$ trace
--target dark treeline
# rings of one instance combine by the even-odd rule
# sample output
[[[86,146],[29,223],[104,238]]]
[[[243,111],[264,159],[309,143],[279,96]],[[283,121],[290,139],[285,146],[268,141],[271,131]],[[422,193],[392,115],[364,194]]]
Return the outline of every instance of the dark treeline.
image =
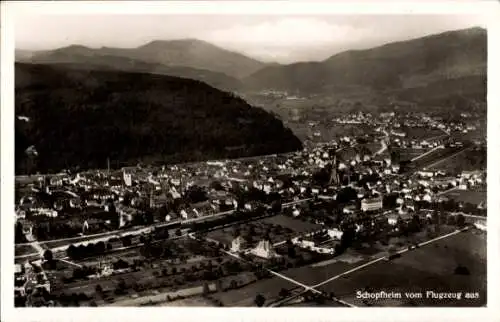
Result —
[[[177,162],[278,153],[301,149],[301,142],[278,119],[261,109],[252,107],[241,99],[229,93],[220,91],[198,81],[158,75],[108,71],[82,70],[70,70],[54,66],[23,64],[16,64],[16,115],[29,116],[30,122],[16,121],[16,173],[35,171],[50,172],[77,166],[84,168],[104,168],[108,157],[115,162],[134,164],[138,162]],[[25,150],[33,144],[39,154],[29,157]]]

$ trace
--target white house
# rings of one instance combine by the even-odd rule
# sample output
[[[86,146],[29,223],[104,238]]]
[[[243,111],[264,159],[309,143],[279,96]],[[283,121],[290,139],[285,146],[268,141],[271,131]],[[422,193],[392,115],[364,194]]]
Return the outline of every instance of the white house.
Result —
[[[430,194],[425,194],[422,198],[423,201],[430,202],[432,201],[432,196],[431,198]]]
[[[482,220],[478,220],[474,223],[474,227],[480,230],[485,231],[487,230],[487,225],[486,221]]]
[[[398,217],[396,216],[389,216],[388,219],[388,223],[389,225],[393,225],[393,226],[397,224],[398,222]]]
[[[245,245],[245,240],[240,236],[238,236],[234,239],[233,239],[230,250],[233,252],[240,252],[243,248],[244,243]]]
[[[340,230],[336,228],[332,228],[334,229],[329,229],[327,232],[328,236],[333,239],[340,240],[343,234],[344,233]]]

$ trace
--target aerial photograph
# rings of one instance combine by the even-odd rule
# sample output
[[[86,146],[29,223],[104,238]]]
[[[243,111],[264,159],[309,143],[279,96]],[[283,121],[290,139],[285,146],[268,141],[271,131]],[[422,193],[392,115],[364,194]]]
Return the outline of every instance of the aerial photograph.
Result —
[[[256,307],[469,307],[487,307],[487,139],[487,27],[477,15],[373,14],[274,15],[212,14],[110,15],[96,14],[52,15],[43,13],[15,21],[14,101],[15,159],[14,307]]]

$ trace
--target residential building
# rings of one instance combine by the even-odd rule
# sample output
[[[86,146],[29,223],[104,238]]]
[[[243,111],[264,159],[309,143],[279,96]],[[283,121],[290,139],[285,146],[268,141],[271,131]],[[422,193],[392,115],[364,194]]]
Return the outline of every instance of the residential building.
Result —
[[[366,198],[361,201],[361,210],[365,212],[370,211],[374,211],[382,209],[383,205],[382,198],[380,197],[376,197],[374,198]]]
[[[483,231],[487,231],[487,224],[485,220],[478,220],[474,223],[474,227],[478,229]]]
[[[344,233],[340,230],[336,228],[335,228],[327,230],[327,233],[329,237],[336,240],[340,240],[343,234]]]
[[[388,224],[394,226],[398,223],[398,216],[394,215],[390,215],[389,217],[388,215]]]
[[[251,250],[250,252],[254,255],[262,258],[266,258],[266,259],[278,256],[275,251],[269,240],[261,240],[256,247]]]
[[[244,248],[245,243],[246,243],[243,237],[241,236],[237,236],[237,237],[233,239],[230,250],[233,252],[239,252],[243,250]]]

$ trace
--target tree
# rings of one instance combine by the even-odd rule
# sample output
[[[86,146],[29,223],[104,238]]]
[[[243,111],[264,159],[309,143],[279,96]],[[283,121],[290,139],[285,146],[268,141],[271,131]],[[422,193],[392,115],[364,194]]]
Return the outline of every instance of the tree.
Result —
[[[84,246],[85,252],[85,257],[91,256],[95,254],[96,254],[96,245],[94,243],[90,243],[86,245],[88,246]]]
[[[48,249],[44,252],[43,256],[46,261],[50,263],[53,261],[53,255],[52,251]]]
[[[417,232],[421,230],[421,224],[420,219],[418,215],[413,215],[412,220],[411,220],[408,228],[410,232]]]
[[[76,258],[76,247],[72,244],[67,248],[66,253],[69,258],[74,259]]]
[[[351,245],[354,240],[355,236],[355,231],[353,227],[351,226],[344,230],[342,235],[341,238],[340,245],[343,250],[347,249]]]
[[[288,289],[284,288],[282,288],[279,293],[279,296],[282,297],[288,297],[290,295],[290,291]]]
[[[212,181],[210,185],[210,188],[218,191],[223,190],[224,190],[224,188],[220,182],[221,181],[214,180],[216,181]]]
[[[357,198],[357,191],[350,187],[346,187],[339,191],[337,195],[337,202],[343,204],[341,203],[346,203],[352,200],[356,200]]]
[[[217,279],[216,282],[216,291],[218,292],[222,292],[224,291],[222,285],[222,283],[220,279]]]
[[[120,279],[119,283],[118,283],[116,288],[115,291],[116,294],[124,294],[126,290],[127,285],[124,279]]]
[[[459,265],[455,268],[454,273],[457,275],[470,275],[470,272],[467,267],[460,265]]]
[[[196,203],[205,201],[208,199],[206,191],[204,191],[202,187],[196,186],[191,186],[185,193],[185,197],[188,202],[192,203]]]
[[[210,292],[208,283],[206,281],[203,285],[203,296],[207,296]]]
[[[456,222],[457,226],[460,227],[460,228],[465,226],[465,218],[462,214],[458,214],[460,215],[457,215]]]
[[[274,200],[272,203],[271,207],[273,212],[273,213],[277,213],[281,212],[282,208],[282,205],[281,200]]]
[[[233,229],[232,235],[234,239],[235,238],[241,235],[241,231],[240,231],[239,227],[236,227],[234,228]]]
[[[21,222],[16,222],[15,229],[15,243],[22,243],[26,241],[26,238],[23,231],[23,226]]]
[[[262,307],[265,303],[266,300],[264,296],[260,294],[258,294],[255,298],[254,303],[255,301],[255,303],[258,307]]]
[[[95,251],[97,254],[101,254],[105,252],[106,250],[106,244],[102,241],[98,241],[100,242],[96,243],[95,247]]]
[[[119,259],[117,262],[113,263],[113,268],[116,269],[124,269],[129,267],[129,266],[128,262],[123,260],[124,259]]]
[[[131,246],[132,242],[132,239],[130,235],[126,236],[125,236],[121,238],[122,243],[123,247],[126,247]]]

